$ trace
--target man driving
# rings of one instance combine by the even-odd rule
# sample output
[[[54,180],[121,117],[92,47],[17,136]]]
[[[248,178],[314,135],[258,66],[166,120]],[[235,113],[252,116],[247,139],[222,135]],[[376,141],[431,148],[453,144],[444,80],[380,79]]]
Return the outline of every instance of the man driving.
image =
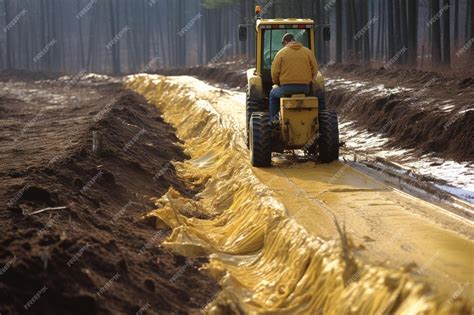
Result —
[[[318,67],[316,59],[312,51],[296,41],[293,34],[288,33],[283,36],[282,41],[283,48],[277,53],[272,63],[271,72],[273,84],[280,86],[273,88],[270,94],[270,116],[273,121],[278,119],[278,115],[280,108],[280,98],[296,94],[309,94],[311,81],[318,74]]]

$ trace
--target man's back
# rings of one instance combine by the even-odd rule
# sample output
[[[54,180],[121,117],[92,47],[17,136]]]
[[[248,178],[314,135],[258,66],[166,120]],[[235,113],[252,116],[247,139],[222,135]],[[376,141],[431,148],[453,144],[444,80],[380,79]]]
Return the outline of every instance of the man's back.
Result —
[[[303,46],[300,42],[291,42],[277,53],[272,65],[272,79],[274,84],[284,85],[291,84],[310,84],[314,76],[317,74],[318,68],[315,57],[311,50]]]

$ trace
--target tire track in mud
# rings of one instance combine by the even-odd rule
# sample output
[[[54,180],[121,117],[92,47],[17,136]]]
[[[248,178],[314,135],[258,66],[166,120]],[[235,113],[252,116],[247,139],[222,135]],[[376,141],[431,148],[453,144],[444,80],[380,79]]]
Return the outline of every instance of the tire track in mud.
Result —
[[[184,150],[192,158],[187,161],[174,163],[178,175],[193,185],[205,187],[200,194],[190,199],[172,189],[162,198],[156,200],[157,209],[148,216],[156,218],[157,227],[168,226],[174,230],[165,245],[182,254],[189,256],[208,255],[211,260],[204,269],[221,282],[223,289],[207,307],[207,313],[234,313],[329,314],[353,313],[368,314],[401,314],[421,312],[456,314],[469,313],[470,307],[465,300],[457,298],[448,303],[427,285],[406,271],[392,269],[367,264],[351,254],[351,240],[341,243],[335,240],[326,240],[308,233],[290,217],[285,207],[274,198],[274,194],[256,178],[247,160],[247,151],[240,145],[234,127],[225,125],[222,118],[209,102],[215,101],[221,96],[217,94],[208,101],[199,99],[194,91],[186,85],[160,76],[131,76],[127,82],[127,86],[143,95],[163,112],[165,120],[176,128],[178,136],[184,141]]]

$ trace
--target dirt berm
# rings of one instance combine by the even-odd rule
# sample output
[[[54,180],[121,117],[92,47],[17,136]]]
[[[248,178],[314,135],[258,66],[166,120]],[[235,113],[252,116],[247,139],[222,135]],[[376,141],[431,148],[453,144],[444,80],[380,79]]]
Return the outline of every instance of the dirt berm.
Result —
[[[0,158],[2,162],[0,170],[0,231],[0,314],[9,314],[174,314],[197,313],[209,303],[219,288],[217,284],[198,270],[206,258],[189,259],[171,252],[160,245],[169,232],[165,230],[157,230],[141,217],[155,207],[149,198],[161,196],[171,187],[191,197],[196,193],[177,177],[170,161],[187,158],[177,143],[173,128],[164,123],[157,109],[146,104],[146,100],[132,92],[123,90],[120,84],[89,84],[43,82],[1,82],[0,107]],[[99,157],[92,154],[92,130],[102,135],[103,150]]]
[[[400,69],[370,69],[354,65],[335,65],[327,68],[327,102],[338,111],[343,118],[355,121],[358,126],[375,134],[379,134],[389,138],[388,147],[392,148],[413,149],[417,155],[433,154],[446,159],[451,159],[458,162],[474,162],[474,107],[472,103],[474,96],[474,77],[458,77],[439,73]]]

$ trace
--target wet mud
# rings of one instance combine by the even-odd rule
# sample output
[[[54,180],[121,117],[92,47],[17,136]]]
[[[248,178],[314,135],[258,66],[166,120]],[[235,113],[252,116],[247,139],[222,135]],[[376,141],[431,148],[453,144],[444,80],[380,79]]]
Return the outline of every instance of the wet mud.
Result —
[[[474,95],[471,78],[452,77],[437,73],[398,69],[366,69],[353,65],[347,66],[332,66],[327,68],[327,101],[344,119],[354,121],[353,128],[365,129],[370,133],[377,134],[389,139],[385,146],[392,148],[411,149],[415,155],[421,156],[429,154],[459,162],[474,162],[474,106],[472,102]]]

